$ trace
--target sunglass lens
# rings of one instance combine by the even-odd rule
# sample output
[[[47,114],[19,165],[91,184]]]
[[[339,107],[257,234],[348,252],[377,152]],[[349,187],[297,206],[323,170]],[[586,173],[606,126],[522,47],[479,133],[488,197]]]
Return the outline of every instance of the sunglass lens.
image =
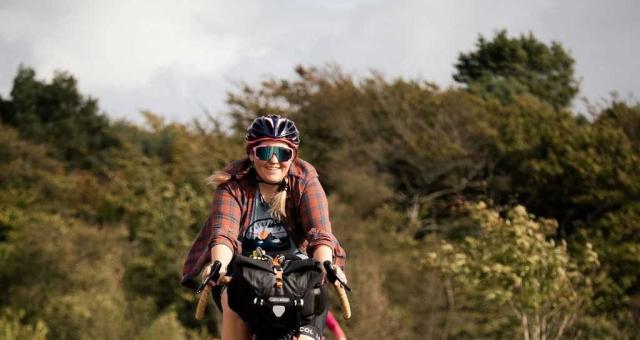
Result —
[[[293,154],[293,150],[292,150],[288,148],[278,148],[280,149],[278,153],[277,154],[278,159],[283,162],[286,161],[290,160]]]
[[[258,147],[255,149],[255,153],[256,155],[260,160],[267,161],[270,159],[273,153],[271,147],[265,147],[267,146],[263,147]]]
[[[255,149],[256,156],[261,160],[266,161],[270,160],[273,154],[275,154],[278,161],[283,162],[287,161],[291,159],[293,154],[293,150],[288,148],[273,146],[262,146]]]

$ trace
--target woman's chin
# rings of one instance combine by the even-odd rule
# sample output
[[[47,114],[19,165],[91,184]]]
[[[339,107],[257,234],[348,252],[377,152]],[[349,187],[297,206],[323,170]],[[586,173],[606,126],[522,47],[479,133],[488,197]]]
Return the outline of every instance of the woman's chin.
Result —
[[[271,183],[278,183],[282,181],[282,177],[280,176],[267,176],[266,180]]]
[[[262,175],[261,176],[264,181],[272,183],[281,182],[283,178],[284,177],[279,174],[271,174],[267,173]]]

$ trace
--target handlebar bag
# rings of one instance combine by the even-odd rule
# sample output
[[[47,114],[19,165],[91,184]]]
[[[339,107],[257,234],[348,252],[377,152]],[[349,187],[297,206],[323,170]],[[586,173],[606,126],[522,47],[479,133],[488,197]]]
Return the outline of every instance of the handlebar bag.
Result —
[[[285,260],[281,268],[282,272],[282,284],[279,289],[276,285],[276,273],[277,269],[271,262],[252,259],[242,255],[235,255],[233,261],[233,272],[232,279],[227,288],[229,305],[249,326],[252,332],[256,334],[268,334],[272,335],[285,334],[298,327],[308,324],[314,317],[323,313],[327,307],[327,294],[326,289],[322,284],[323,275],[320,263],[312,259],[298,260]]]

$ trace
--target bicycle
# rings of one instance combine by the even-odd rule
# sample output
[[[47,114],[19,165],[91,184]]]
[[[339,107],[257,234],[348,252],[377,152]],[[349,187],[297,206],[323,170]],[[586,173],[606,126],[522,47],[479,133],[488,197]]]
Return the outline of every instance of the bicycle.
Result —
[[[322,268],[324,268],[324,276],[335,288],[339,298],[343,316],[347,320],[351,318],[351,310],[346,291],[351,291],[350,287],[339,277],[335,267],[328,260],[321,264],[310,259],[304,260],[288,260],[281,256],[271,257],[259,250],[250,257],[236,255],[232,262],[233,274],[219,279],[221,264],[218,260],[214,262],[210,273],[195,292],[200,295],[196,312],[196,320],[202,320],[211,289],[210,282],[218,282],[229,289],[229,304],[247,323],[251,332],[256,335],[256,339],[268,338],[274,334],[291,334],[313,315],[317,316],[320,310],[326,309],[326,292],[318,278],[322,279]]]

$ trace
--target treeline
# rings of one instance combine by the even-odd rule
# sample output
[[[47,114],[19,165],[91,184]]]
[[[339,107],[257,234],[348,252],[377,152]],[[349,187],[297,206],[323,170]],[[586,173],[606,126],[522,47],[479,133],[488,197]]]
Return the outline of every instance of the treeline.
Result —
[[[337,66],[297,67],[295,79],[269,79],[257,85],[247,84],[229,93],[227,117],[234,123],[228,132],[213,119],[185,125],[167,122],[149,112],[144,126],[108,121],[95,100],[81,94],[72,75],[58,72],[50,82],[38,80],[32,69],[20,68],[8,98],[0,98],[0,290],[0,333],[4,338],[63,339],[201,339],[218,333],[215,310],[207,324],[194,322],[194,296],[178,286],[183,256],[207,215],[211,192],[202,179],[231,160],[243,156],[243,130],[256,115],[276,113],[292,117],[302,132],[301,157],[316,165],[330,200],[334,230],[348,252],[347,273],[353,287],[354,320],[344,323],[348,335],[353,339],[478,338],[636,338],[640,311],[640,105],[615,99],[584,117],[569,107],[579,90],[572,58],[559,43],[544,44],[531,35],[510,38],[503,30],[490,40],[480,37],[474,51],[458,56],[454,78],[460,86],[442,89],[424,80],[390,79],[376,72],[359,78],[344,72]]]

